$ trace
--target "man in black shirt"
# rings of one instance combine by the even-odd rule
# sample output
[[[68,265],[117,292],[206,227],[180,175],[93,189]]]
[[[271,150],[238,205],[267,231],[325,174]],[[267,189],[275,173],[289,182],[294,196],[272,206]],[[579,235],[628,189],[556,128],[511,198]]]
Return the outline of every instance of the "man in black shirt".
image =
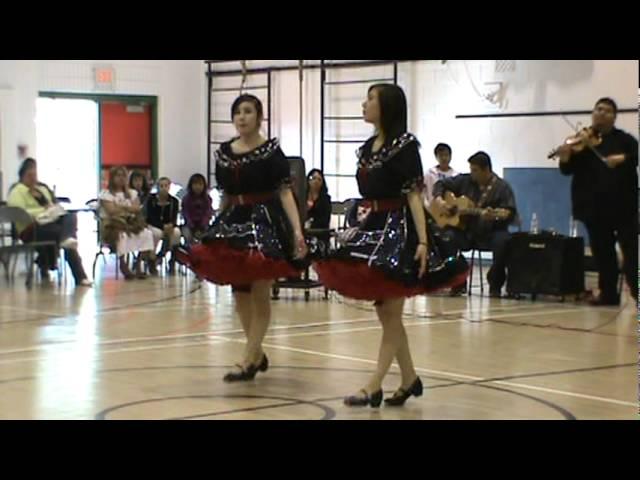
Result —
[[[563,145],[558,151],[560,171],[563,175],[573,175],[571,190],[574,217],[583,222],[589,235],[591,249],[599,274],[599,284],[600,296],[591,300],[591,305],[619,305],[620,300],[617,288],[618,267],[615,243],[619,242],[624,258],[623,270],[631,292],[637,303],[638,293],[638,175],[638,140],[614,126],[617,114],[617,105],[611,98],[601,98],[596,104],[592,114],[592,128],[601,135],[601,143],[591,148],[587,147],[576,153],[571,145]]]
[[[464,251],[476,247],[488,248],[492,250],[493,256],[493,263],[487,277],[490,287],[490,297],[500,297],[502,288],[506,280],[506,243],[510,237],[508,226],[516,219],[517,212],[514,194],[509,184],[494,173],[489,155],[484,152],[478,152],[469,158],[470,174],[463,174],[438,181],[434,186],[433,192],[434,200],[444,207],[445,203],[442,197],[448,191],[452,192],[456,197],[465,196],[472,200],[478,208],[487,209],[483,216],[473,216],[466,218],[467,229],[449,228],[445,229],[444,235],[458,251]],[[498,215],[494,209],[502,209],[508,211],[507,215]]]

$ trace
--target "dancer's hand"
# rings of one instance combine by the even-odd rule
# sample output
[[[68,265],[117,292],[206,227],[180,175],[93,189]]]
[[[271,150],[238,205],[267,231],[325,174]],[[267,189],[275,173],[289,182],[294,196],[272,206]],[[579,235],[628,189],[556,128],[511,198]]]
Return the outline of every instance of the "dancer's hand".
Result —
[[[428,251],[426,243],[422,243],[417,246],[416,253],[414,259],[415,260],[420,262],[420,267],[418,275],[419,279],[423,277],[426,271],[427,265]]]
[[[299,260],[305,258],[308,252],[308,248],[303,234],[300,232],[296,232],[295,237],[295,246],[294,259]]]

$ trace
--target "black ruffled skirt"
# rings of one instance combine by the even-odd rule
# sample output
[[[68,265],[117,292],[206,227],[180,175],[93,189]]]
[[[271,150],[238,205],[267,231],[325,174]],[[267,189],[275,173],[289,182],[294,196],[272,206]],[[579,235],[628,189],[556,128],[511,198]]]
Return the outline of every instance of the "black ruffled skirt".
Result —
[[[347,232],[340,248],[322,258],[315,258],[314,267],[322,283],[328,288],[354,299],[379,301],[387,299],[409,297],[463,285],[466,281],[469,269],[465,260],[454,256],[444,257],[440,254],[439,239],[432,234],[428,225],[429,248],[428,269],[422,279],[418,278],[419,264],[414,258],[418,242],[409,208],[405,206],[400,209],[387,212],[371,212],[362,226]]]
[[[268,202],[251,205],[232,206],[219,215],[210,229],[203,238],[201,244],[195,245],[187,252],[182,252],[179,256],[181,261],[190,267],[198,276],[218,285],[248,285],[256,281],[274,279],[299,275],[306,266],[304,262],[293,260],[293,231],[278,197]]]

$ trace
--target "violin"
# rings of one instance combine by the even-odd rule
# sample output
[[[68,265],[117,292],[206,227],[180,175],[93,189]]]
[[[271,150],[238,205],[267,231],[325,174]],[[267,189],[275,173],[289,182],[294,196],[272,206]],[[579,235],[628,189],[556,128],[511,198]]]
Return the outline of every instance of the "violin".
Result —
[[[602,143],[602,134],[592,127],[585,127],[574,135],[567,138],[562,146],[559,146],[549,153],[548,157],[550,160],[559,156],[559,151],[561,147],[567,145],[571,146],[571,153],[578,153],[582,151],[586,148],[589,148],[595,151],[594,148]]]

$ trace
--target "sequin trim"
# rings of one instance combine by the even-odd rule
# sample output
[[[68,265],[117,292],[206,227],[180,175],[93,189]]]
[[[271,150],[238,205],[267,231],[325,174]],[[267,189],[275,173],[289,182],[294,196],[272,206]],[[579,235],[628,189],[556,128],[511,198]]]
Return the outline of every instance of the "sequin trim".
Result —
[[[379,168],[396,155],[404,148],[408,145],[414,142],[418,143],[417,138],[412,134],[407,132],[394,139],[390,146],[384,146],[377,152],[369,157],[365,157],[365,147],[363,146],[356,151],[357,158],[360,159],[358,163],[360,167],[364,167],[370,169]]]
[[[225,146],[231,149],[230,145],[233,140],[222,145],[215,153],[216,163],[224,167],[229,167],[233,165],[243,164],[248,164],[257,161],[266,159],[273,155],[279,147],[279,141],[277,138],[273,138],[258,148],[244,154],[237,156],[229,156],[224,150]]]
[[[416,177],[405,182],[402,186],[401,193],[405,195],[417,190],[417,191],[421,192],[425,187],[424,181],[424,177]]]

